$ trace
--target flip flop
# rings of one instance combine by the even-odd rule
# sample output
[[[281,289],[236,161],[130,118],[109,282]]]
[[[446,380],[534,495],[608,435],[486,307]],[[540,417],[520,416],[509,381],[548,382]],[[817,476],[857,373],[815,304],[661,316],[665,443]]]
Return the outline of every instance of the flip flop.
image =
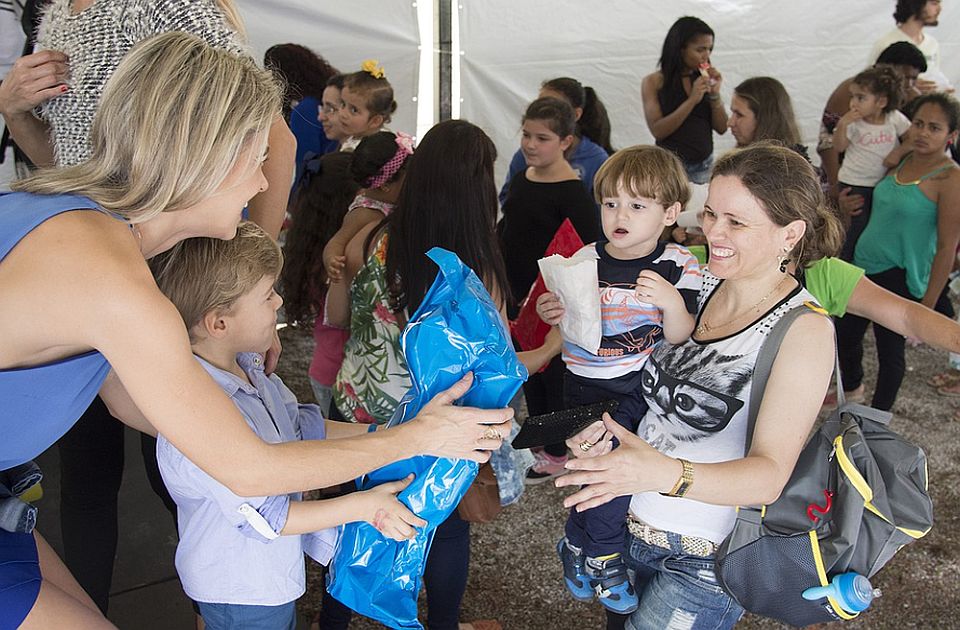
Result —
[[[927,384],[935,388],[940,388],[960,384],[960,371],[951,368],[949,371],[943,372],[935,375],[927,380]]]
[[[940,387],[936,390],[939,395],[950,398],[960,398],[960,389],[954,389],[951,387]]]

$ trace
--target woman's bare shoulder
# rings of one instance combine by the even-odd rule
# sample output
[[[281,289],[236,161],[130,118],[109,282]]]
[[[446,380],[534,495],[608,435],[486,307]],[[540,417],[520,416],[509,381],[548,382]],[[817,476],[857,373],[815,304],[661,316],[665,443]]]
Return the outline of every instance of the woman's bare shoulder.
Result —
[[[22,239],[0,266],[0,282],[4,287],[4,299],[0,309],[0,331],[18,331],[2,356],[7,364],[34,363],[36,358],[51,360],[100,346],[101,342],[121,326],[163,310],[164,298],[157,288],[132,234],[124,223],[97,211],[64,212],[44,222]]]
[[[661,71],[656,71],[643,77],[641,84],[642,89],[651,89],[654,91],[658,91],[662,88],[664,79],[663,75]]]

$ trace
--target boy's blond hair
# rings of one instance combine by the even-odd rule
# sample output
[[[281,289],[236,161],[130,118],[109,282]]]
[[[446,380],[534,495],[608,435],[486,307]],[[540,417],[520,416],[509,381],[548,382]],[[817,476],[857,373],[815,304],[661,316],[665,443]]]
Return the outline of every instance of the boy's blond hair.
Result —
[[[152,258],[149,263],[159,288],[179,311],[191,336],[191,341],[195,341],[193,329],[212,310],[228,311],[238,299],[251,290],[266,276],[277,277],[283,265],[282,253],[276,242],[253,222],[245,221],[240,224],[236,236],[230,240],[201,237],[183,240],[167,251]]]
[[[621,184],[633,197],[644,197],[654,199],[666,208],[677,202],[682,208],[689,200],[690,192],[686,173],[680,161],[672,152],[656,146],[646,145],[635,145],[618,151],[605,161],[596,174],[594,184],[596,200],[601,203],[604,197],[616,197]]]

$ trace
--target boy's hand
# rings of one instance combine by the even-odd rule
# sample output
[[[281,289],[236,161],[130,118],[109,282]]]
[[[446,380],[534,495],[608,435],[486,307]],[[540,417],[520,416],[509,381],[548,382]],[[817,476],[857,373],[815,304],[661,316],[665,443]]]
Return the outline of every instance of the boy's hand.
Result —
[[[655,305],[666,311],[678,308],[685,309],[683,300],[675,286],[669,282],[659,274],[651,270],[644,270],[638,275],[635,293],[638,300]]]
[[[330,282],[339,282],[342,278],[343,272],[346,262],[346,256],[342,255],[333,255],[331,256],[324,256],[324,264],[327,277]]]
[[[396,495],[408,486],[414,478],[414,474],[410,474],[403,480],[389,482],[360,493],[368,503],[364,520],[372,525],[384,536],[397,541],[412,539],[417,534],[414,528],[426,526],[427,522],[413,514],[404,504],[397,500]]]
[[[563,318],[565,310],[557,295],[550,292],[545,292],[538,297],[536,304],[536,310],[542,321],[551,326],[558,325]]]

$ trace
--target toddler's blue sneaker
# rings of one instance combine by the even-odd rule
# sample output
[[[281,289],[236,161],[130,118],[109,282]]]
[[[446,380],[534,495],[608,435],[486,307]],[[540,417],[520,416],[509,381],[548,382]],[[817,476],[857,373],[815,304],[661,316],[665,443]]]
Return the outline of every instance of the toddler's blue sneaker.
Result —
[[[586,557],[584,564],[584,570],[593,585],[595,593],[603,606],[612,612],[623,615],[631,613],[638,608],[638,598],[629,579],[626,565],[620,553],[599,557]]]
[[[565,536],[557,543],[557,551],[563,566],[564,581],[569,591],[576,600],[584,602],[592,602],[595,594],[594,588],[585,572],[584,563],[585,557],[581,549],[571,546]]]

